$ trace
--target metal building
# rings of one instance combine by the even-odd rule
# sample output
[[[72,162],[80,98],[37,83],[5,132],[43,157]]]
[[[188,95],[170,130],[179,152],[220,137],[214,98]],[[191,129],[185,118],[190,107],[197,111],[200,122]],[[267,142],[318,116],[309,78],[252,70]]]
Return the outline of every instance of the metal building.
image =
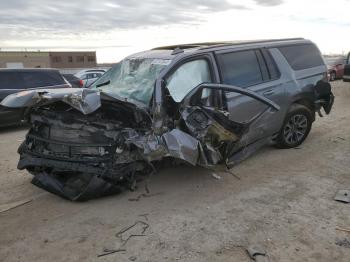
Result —
[[[57,69],[69,68],[73,69],[76,68],[91,68],[97,66],[96,57],[96,51],[78,52],[74,51],[70,52],[43,52],[39,51],[35,52],[29,51],[30,52],[14,51],[0,51],[0,68],[59,68]]]

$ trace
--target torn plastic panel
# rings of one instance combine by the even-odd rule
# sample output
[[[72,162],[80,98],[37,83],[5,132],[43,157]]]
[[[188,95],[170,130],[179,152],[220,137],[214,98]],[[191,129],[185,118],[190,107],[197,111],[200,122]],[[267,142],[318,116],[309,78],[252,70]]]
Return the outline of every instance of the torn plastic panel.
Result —
[[[203,84],[188,96],[178,109],[178,117],[165,116],[168,124],[161,133],[154,132],[154,112],[120,99],[109,94],[89,90],[74,92],[44,92],[28,93],[7,99],[5,104],[15,106],[31,106],[28,118],[31,128],[19,150],[20,158],[17,168],[26,169],[35,176],[32,183],[55,194],[71,200],[86,200],[119,192],[126,188],[132,188],[137,180],[154,171],[156,164],[169,157],[182,160],[190,164],[208,167],[221,163],[236,162],[232,158],[235,153],[241,153],[240,160],[248,154],[241,148],[246,145],[246,138],[251,136],[251,127],[259,127],[278,107],[273,102],[250,91],[225,85]],[[191,105],[196,95],[204,88],[235,91],[242,93],[267,105],[269,109],[262,112],[256,117],[245,123],[238,123],[230,121],[225,110],[209,106]]]
[[[319,114],[322,118],[322,116],[320,111],[322,107],[327,115],[330,113],[334,103],[334,96],[331,90],[331,86],[329,82],[321,81],[319,81],[316,86],[315,89],[315,98],[316,96],[315,106],[316,112],[317,110]]]

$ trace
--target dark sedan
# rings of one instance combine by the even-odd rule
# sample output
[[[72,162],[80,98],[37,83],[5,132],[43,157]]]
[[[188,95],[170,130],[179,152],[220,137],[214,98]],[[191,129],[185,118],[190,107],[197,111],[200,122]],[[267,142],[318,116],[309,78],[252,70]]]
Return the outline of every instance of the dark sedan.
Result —
[[[48,69],[0,69],[0,102],[4,99],[10,94],[17,93],[22,91],[35,89],[60,88],[67,88],[72,86],[61,76],[58,70]],[[4,107],[0,106],[0,127],[14,125],[21,123],[22,118],[24,109],[12,108]]]

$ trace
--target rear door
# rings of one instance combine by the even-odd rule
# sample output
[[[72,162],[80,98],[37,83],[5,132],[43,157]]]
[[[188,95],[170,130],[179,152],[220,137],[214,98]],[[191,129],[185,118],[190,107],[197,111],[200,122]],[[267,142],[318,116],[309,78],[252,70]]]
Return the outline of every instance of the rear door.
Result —
[[[262,138],[270,136],[278,132],[282,125],[285,114],[284,105],[286,101],[286,95],[284,87],[279,79],[280,75],[277,67],[268,51],[260,49],[250,49],[252,50],[232,51],[221,51],[216,53],[217,61],[220,72],[222,84],[234,86],[251,91],[272,101],[280,107],[279,111],[268,114],[256,120],[245,138],[247,143],[251,143]],[[230,114],[230,120],[236,122],[244,124],[249,122],[254,119],[266,109],[266,105],[248,96],[239,93],[229,92],[226,96],[227,107]]]

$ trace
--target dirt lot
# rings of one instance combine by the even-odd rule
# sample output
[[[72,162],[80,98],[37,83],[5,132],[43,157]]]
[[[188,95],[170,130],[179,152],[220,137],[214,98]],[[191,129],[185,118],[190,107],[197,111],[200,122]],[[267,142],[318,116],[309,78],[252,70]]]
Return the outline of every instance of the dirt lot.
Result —
[[[337,101],[331,115],[317,120],[307,141],[299,149],[283,150],[267,147],[232,170],[235,176],[222,172],[215,172],[221,179],[213,178],[212,171],[191,167],[167,168],[151,178],[149,184],[150,194],[145,194],[145,187],[142,183],[137,191],[82,203],[72,203],[38,189],[30,184],[31,176],[16,169],[18,157],[16,151],[25,134],[25,128],[0,129],[0,211],[18,201],[33,200],[22,206],[0,213],[0,261],[235,261],[239,262],[250,261],[244,248],[252,244],[264,246],[270,261],[350,261],[350,232],[338,231],[337,227],[350,228],[350,204],[343,204],[332,200],[339,189],[350,189],[350,85],[337,80],[333,85]],[[125,251],[99,257],[107,249],[112,250],[121,249]],[[136,223],[135,227],[116,237],[117,232]],[[122,245],[129,236],[129,241]]]

